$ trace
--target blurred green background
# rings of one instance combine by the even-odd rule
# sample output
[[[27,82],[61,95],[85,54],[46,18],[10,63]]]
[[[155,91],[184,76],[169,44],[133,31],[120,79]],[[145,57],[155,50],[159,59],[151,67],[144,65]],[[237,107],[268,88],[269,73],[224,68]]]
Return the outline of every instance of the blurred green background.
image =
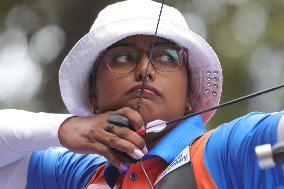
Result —
[[[87,0],[1,0],[0,5],[0,109],[9,108],[15,108],[38,112],[67,112],[61,99],[58,84],[57,76],[59,67],[62,61],[72,47],[89,29],[99,11],[107,5],[116,1]],[[166,4],[176,7],[184,14],[191,29],[203,37],[212,45],[219,57],[222,64],[224,75],[224,84],[221,102],[223,102],[257,91],[283,83],[284,59],[284,0],[165,0]],[[272,112],[282,110],[284,106],[284,90],[280,90],[218,111],[207,126],[211,128],[240,116],[251,111],[259,111]]]

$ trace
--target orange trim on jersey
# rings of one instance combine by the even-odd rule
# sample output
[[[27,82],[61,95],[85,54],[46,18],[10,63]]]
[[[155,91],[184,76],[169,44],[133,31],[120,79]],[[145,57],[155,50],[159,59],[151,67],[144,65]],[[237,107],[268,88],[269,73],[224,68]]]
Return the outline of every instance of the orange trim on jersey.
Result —
[[[140,165],[141,164],[136,163],[131,166],[128,171],[123,181],[122,188],[125,189],[150,189],[150,186],[146,177]],[[153,157],[153,158],[143,161],[142,160],[143,165],[152,184],[153,186],[156,180],[163,170],[165,170],[168,165],[165,161],[158,157]],[[130,174],[133,174],[131,173],[136,173],[138,177],[139,178],[135,181],[134,181],[130,179]]]
[[[205,145],[208,139],[212,132],[213,131],[209,131],[195,141],[193,143],[191,147],[190,154],[191,159],[196,183],[198,189],[217,189],[217,187],[214,181],[209,173],[206,168],[204,161],[204,151]]]
[[[211,176],[208,172],[205,165],[204,160],[204,148],[207,140],[213,131],[209,131],[199,138],[192,143],[190,150],[190,155],[192,163],[195,180],[197,185],[198,189],[217,189],[217,187]],[[137,163],[131,165],[128,171],[125,176],[120,176],[115,186],[120,189],[130,189],[137,188],[150,189],[149,184],[142,170],[140,165]],[[149,159],[142,162],[153,185],[154,184],[159,175],[165,170],[168,165],[165,161],[158,157],[154,157]],[[104,178],[104,173],[105,165],[101,165],[92,177],[85,188],[87,189],[89,185],[94,184],[102,185],[103,186],[108,186]],[[135,173],[137,177],[135,180],[131,179],[131,173]]]
[[[120,176],[116,184],[116,187],[120,189],[120,188],[125,189],[141,188],[146,189],[150,189],[150,186],[139,163],[135,163],[137,164],[132,164],[129,169],[125,176]],[[144,167],[147,171],[147,175],[148,175],[153,185],[157,178],[161,173],[168,166],[165,161],[158,157],[154,157],[147,160],[143,161],[142,162]],[[107,186],[107,184],[104,178],[104,173],[105,165],[101,165],[96,172],[92,177],[85,188],[86,189],[91,185],[94,184],[102,185],[103,186]],[[136,173],[137,179],[134,180],[130,178],[132,173]]]
[[[95,183],[100,184],[106,184],[104,177],[104,174],[105,164],[102,165],[98,168],[96,172],[92,177],[85,188],[86,189],[87,189],[87,187],[91,184]]]

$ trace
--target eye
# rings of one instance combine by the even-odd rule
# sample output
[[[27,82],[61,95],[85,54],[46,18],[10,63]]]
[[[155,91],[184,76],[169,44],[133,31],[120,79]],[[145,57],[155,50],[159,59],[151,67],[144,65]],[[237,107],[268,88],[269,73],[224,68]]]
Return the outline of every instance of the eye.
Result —
[[[130,62],[132,58],[130,57],[132,56],[126,55],[117,55],[119,56],[115,57],[114,62],[121,63],[123,63]]]
[[[156,60],[162,62],[169,63],[174,61],[174,58],[168,55],[162,55],[158,57],[157,56]]]
[[[177,61],[177,56],[178,58],[176,51],[172,50],[166,50],[159,52],[155,57],[155,61],[156,61],[160,63],[167,64],[176,63]]]
[[[118,53],[114,54],[112,58],[111,59],[111,65],[115,66],[115,65],[117,66],[122,65],[131,64],[135,63],[135,56],[134,56],[130,53],[124,52],[122,53]]]

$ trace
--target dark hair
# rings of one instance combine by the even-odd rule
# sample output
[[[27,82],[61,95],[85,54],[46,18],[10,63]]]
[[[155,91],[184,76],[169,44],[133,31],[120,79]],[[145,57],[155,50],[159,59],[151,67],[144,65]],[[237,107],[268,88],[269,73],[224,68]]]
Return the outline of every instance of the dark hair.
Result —
[[[97,68],[98,70],[98,65],[103,55],[103,53],[100,53],[97,58],[94,62],[94,63],[91,68],[88,79],[88,84],[89,88],[90,88],[95,85],[96,76]]]

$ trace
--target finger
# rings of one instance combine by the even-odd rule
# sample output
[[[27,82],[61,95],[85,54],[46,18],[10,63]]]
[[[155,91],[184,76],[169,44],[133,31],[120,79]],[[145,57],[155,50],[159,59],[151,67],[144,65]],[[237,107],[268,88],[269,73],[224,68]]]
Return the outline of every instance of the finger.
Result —
[[[125,161],[122,157],[121,159],[121,155],[119,155],[106,145],[103,144],[98,142],[94,142],[96,143],[90,143],[88,146],[88,150],[90,154],[94,154],[92,153],[98,154],[103,156],[109,161],[116,167],[119,169],[124,169],[125,167],[125,165],[121,167],[125,162]]]
[[[131,125],[135,130],[136,131],[142,128],[142,129],[144,128],[145,130],[144,122],[142,116],[136,111],[128,107],[124,107],[126,108],[123,108],[119,110],[114,112],[115,113],[117,113],[126,117],[129,121]]]
[[[89,154],[98,154],[104,156],[109,161],[116,167],[121,170],[126,171],[127,171],[128,168],[130,164],[134,162],[132,158],[131,160],[128,156],[117,150],[115,150],[102,143],[98,142],[100,141],[94,140],[86,139],[83,146],[84,146],[84,148],[77,151],[78,153]]]
[[[120,151],[116,149],[111,148],[111,149],[116,156],[117,157],[123,162],[130,164],[131,163],[136,163],[139,161],[137,160],[136,160],[131,157],[125,153]]]
[[[111,133],[105,132],[98,136],[97,137],[97,141],[98,141],[111,148],[113,148],[126,153],[131,157],[134,159],[138,160],[142,158],[144,155],[144,153],[132,143],[124,139],[120,138],[116,135]]]
[[[135,145],[135,146],[143,151],[146,145],[144,140],[141,136],[129,129],[125,127],[114,126],[112,130],[112,133],[118,136],[118,137],[130,142]]]

